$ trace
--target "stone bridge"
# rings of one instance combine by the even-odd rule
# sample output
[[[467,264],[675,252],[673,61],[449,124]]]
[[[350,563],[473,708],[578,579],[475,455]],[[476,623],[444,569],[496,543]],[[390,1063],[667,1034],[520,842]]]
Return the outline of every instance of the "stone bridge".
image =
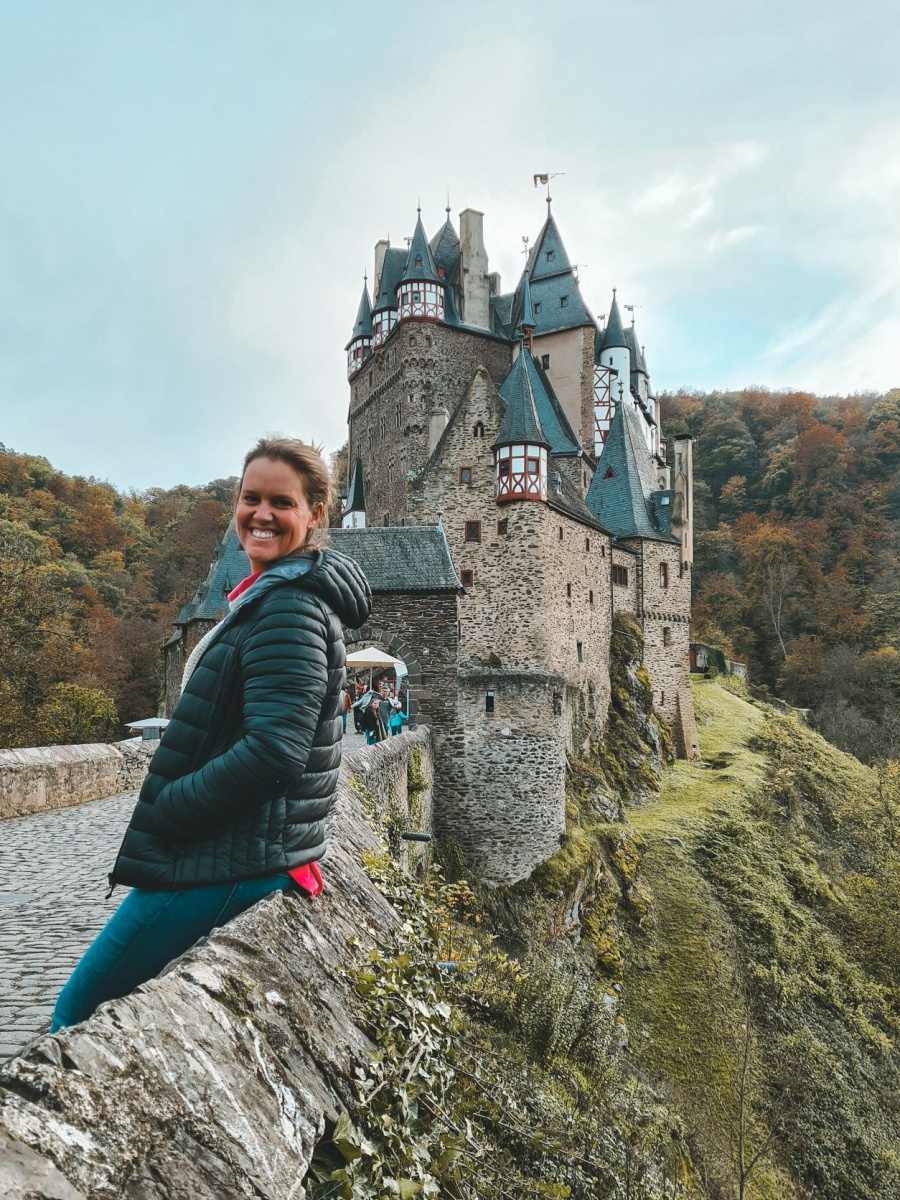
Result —
[[[369,948],[390,938],[397,916],[360,866],[362,852],[379,852],[383,846],[365,809],[427,832],[431,824],[431,733],[424,727],[346,755],[332,821],[325,894],[314,901],[299,895],[271,897],[201,943],[132,995],[103,1006],[88,1022],[56,1035],[42,1035],[57,994],[80,955],[115,906],[104,900],[104,880],[134,802],[134,792],[0,822],[0,948],[4,965],[0,985],[0,1055],[15,1055],[0,1065],[0,1195],[15,1200],[163,1200],[181,1194],[200,1200],[242,1195],[301,1200],[303,1175],[326,1122],[352,1101],[352,1072],[373,1050],[354,1020],[351,987],[340,966],[365,959]]]

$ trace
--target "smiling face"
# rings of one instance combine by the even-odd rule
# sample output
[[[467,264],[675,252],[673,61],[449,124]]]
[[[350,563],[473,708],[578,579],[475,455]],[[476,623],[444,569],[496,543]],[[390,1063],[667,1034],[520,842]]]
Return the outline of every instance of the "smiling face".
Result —
[[[240,541],[254,572],[264,569],[302,547],[322,516],[322,506],[309,507],[302,477],[286,462],[260,457],[250,462],[245,470],[235,511],[235,523]]]

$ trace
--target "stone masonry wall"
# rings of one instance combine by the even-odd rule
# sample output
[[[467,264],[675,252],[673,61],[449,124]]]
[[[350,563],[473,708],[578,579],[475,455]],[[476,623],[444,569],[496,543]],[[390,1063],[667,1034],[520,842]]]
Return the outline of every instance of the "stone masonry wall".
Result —
[[[443,840],[457,843],[468,861],[492,883],[512,883],[527,876],[542,861],[554,852],[565,829],[565,751],[569,733],[565,678],[538,671],[483,670],[472,668],[460,671],[457,700],[457,726],[448,740],[455,770],[441,784],[441,802],[435,813],[436,834]],[[494,713],[487,712],[486,696],[493,695]]]
[[[152,752],[158,743],[134,739],[114,744],[72,745],[0,750],[0,819],[26,815],[79,804],[139,788],[144,779]]]
[[[351,463],[360,449],[366,490],[367,525],[381,524],[386,514],[389,524],[422,523],[415,511],[407,512],[407,473],[421,470],[429,458],[428,427],[430,410],[437,404],[453,414],[478,366],[483,365],[498,386],[512,364],[510,344],[489,335],[432,322],[411,320],[397,326],[383,348],[374,353],[351,383],[349,438]],[[432,340],[426,349],[425,338]]]
[[[45,1035],[0,1069],[0,1195],[11,1200],[214,1200],[244,1197],[260,1200],[302,1200],[304,1178],[317,1141],[342,1110],[355,1107],[354,1070],[367,1064],[374,1049],[359,1021],[359,1003],[344,967],[364,964],[372,946],[389,946],[399,918],[360,866],[362,853],[378,853],[383,846],[365,816],[356,781],[388,803],[393,798],[374,777],[403,781],[411,748],[426,758],[427,730],[392,739],[361,761],[354,755],[345,760],[331,823],[325,894],[313,901],[299,894],[272,896],[216,932],[128,997],[103,1005],[89,1021],[53,1036]]]
[[[645,646],[644,659],[653,685],[654,703],[661,715],[673,726],[676,720],[679,692],[688,688],[690,666],[689,655],[689,633],[691,590],[691,575],[680,571],[680,546],[646,540],[640,543],[641,555],[635,560],[638,567],[638,601],[641,606],[638,616],[644,632]],[[660,563],[668,566],[668,588],[660,585]]]

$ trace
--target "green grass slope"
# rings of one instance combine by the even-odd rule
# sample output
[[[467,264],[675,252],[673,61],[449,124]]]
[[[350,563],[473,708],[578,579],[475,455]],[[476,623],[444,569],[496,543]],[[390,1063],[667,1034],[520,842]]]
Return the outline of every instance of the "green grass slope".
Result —
[[[664,773],[659,797],[628,811],[628,821],[643,846],[638,878],[652,899],[651,912],[638,928],[624,925],[625,1014],[635,1063],[684,1115],[694,1155],[709,1196],[737,1196],[742,1173],[747,1198],[816,1197],[825,1200],[882,1200],[900,1195],[900,1068],[895,1041],[898,1029],[896,978],[900,957],[900,891],[895,823],[900,808],[894,780],[843,754],[806,727],[706,680],[693,684],[703,764],[679,762]]]

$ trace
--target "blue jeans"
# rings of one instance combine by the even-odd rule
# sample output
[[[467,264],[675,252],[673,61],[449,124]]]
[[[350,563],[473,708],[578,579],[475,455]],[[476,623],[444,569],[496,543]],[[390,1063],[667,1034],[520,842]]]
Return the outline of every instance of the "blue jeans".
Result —
[[[136,986],[156,976],[167,964],[190,948],[195,942],[274,891],[287,891],[296,885],[288,874],[263,879],[192,888],[178,891],[147,891],[135,888],[128,894],[84,955],[58,998],[50,1028],[51,1032],[87,1019],[102,1002],[128,995]]]

